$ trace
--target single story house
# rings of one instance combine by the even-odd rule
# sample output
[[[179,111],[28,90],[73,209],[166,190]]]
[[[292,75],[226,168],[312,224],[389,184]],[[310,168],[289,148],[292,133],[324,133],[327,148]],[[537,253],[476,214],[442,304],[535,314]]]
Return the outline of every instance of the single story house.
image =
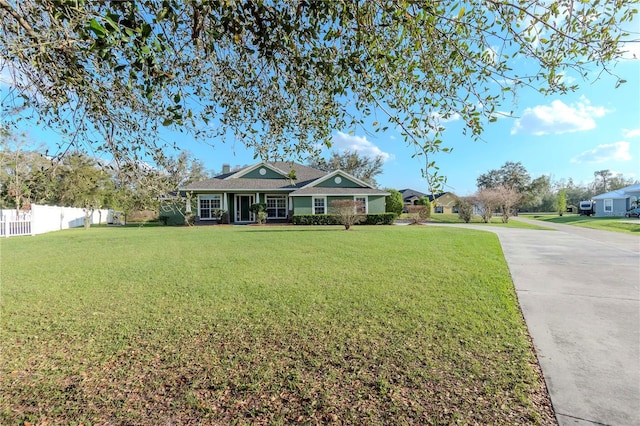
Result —
[[[442,192],[434,195],[430,195],[429,198],[434,205],[433,209],[433,213],[459,213],[456,205],[457,201],[456,195],[450,192]]]
[[[409,189],[403,189],[399,191],[402,196],[405,208],[412,205],[418,205],[419,199],[423,197],[427,197],[427,194],[415,190]]]
[[[457,198],[454,193],[444,192],[430,195],[411,189],[398,190],[402,195],[405,207],[413,205],[418,205],[419,199],[426,196],[433,204],[433,213],[457,213],[456,202]]]
[[[637,204],[640,199],[640,182],[626,187],[595,196],[592,198],[595,202],[595,217],[623,217],[627,211],[637,205]]]
[[[256,222],[255,214],[250,211],[250,206],[257,202],[266,204],[267,223],[288,222],[293,215],[317,215],[330,213],[331,201],[348,199],[361,202],[362,207],[361,212],[366,214],[385,213],[385,198],[389,193],[378,189],[339,169],[330,173],[307,166],[291,162],[261,162],[232,172],[228,165],[224,165],[222,174],[202,181],[190,184],[178,189],[190,195],[192,212],[199,222],[220,222],[236,224],[243,224]]]

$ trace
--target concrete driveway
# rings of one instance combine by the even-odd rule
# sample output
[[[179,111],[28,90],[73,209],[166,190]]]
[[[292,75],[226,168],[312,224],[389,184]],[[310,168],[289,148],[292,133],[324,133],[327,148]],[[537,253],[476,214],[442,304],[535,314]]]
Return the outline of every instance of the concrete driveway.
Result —
[[[498,235],[512,276],[521,307],[537,353],[559,424],[566,425],[640,425],[640,236],[562,225],[550,224],[519,218],[514,218],[554,229],[549,231],[493,227],[486,227]],[[474,225],[473,229],[486,229]]]

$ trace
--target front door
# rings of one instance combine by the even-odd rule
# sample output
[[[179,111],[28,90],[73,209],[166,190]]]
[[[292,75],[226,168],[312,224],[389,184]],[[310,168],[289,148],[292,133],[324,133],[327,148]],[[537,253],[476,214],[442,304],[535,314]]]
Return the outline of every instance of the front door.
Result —
[[[251,222],[255,221],[254,214],[248,209],[254,202],[254,195],[235,195],[235,222]]]

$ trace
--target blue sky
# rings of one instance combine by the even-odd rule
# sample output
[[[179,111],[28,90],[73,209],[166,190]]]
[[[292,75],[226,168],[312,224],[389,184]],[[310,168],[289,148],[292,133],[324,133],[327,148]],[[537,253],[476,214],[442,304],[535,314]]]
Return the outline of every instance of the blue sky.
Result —
[[[440,153],[435,159],[440,168],[440,173],[447,176],[447,190],[460,195],[468,195],[476,191],[476,178],[489,170],[499,168],[507,161],[521,162],[533,177],[549,175],[555,180],[572,178],[576,182],[587,183],[593,181],[593,171],[607,169],[640,180],[640,60],[623,60],[611,70],[628,82],[615,89],[616,77],[604,74],[596,81],[577,81],[581,89],[571,94],[546,97],[533,90],[521,90],[513,103],[503,105],[502,110],[513,111],[513,116],[500,118],[497,122],[487,124],[481,141],[475,141],[462,133],[463,123],[455,119],[447,122],[443,140],[445,145],[453,148],[452,153]],[[331,151],[356,150],[362,155],[374,156],[380,155],[384,158],[383,172],[377,179],[380,186],[399,189],[408,188],[428,192],[426,183],[420,174],[425,162],[421,157],[411,158],[415,152],[391,127],[386,133],[373,133],[373,126],[369,132],[361,131],[349,135],[349,129],[336,129],[333,133],[332,150],[325,150],[325,156],[329,156]],[[234,165],[254,164],[253,152],[245,150],[240,142],[231,145],[222,143],[211,146],[193,141],[183,134],[175,134],[179,145],[189,150],[209,168],[220,172],[223,163]]]
[[[453,152],[439,154],[434,158],[440,167],[440,174],[447,177],[447,190],[460,195],[468,195],[476,191],[476,178],[489,170],[500,168],[506,161],[521,162],[533,177],[549,175],[555,180],[572,178],[577,183],[587,183],[593,181],[593,171],[607,169],[640,180],[640,46],[633,45],[627,57],[611,67],[612,72],[628,82],[615,89],[616,78],[603,72],[594,82],[595,73],[586,81],[571,75],[565,76],[581,86],[577,92],[564,95],[544,96],[533,90],[520,90],[514,101],[503,105],[501,111],[513,111],[513,116],[500,118],[497,122],[487,124],[481,141],[475,141],[462,133],[463,123],[455,119],[445,122],[446,130],[443,136],[444,146],[453,148]],[[349,135],[349,129],[333,129],[333,151],[354,150],[369,156],[381,155],[384,159],[383,172],[377,179],[380,186],[399,189],[408,188],[429,192],[421,173],[424,163],[422,157],[411,158],[415,152],[391,126],[385,134],[361,131]],[[233,144],[215,142],[205,143],[199,142],[182,133],[167,133],[162,138],[176,143],[183,149],[189,151],[210,169],[220,171],[224,162],[233,165],[254,164],[253,152],[245,149],[240,141]],[[60,142],[60,135],[32,126],[23,128],[34,143],[43,143],[53,146]],[[330,150],[325,150],[325,156],[330,156]]]

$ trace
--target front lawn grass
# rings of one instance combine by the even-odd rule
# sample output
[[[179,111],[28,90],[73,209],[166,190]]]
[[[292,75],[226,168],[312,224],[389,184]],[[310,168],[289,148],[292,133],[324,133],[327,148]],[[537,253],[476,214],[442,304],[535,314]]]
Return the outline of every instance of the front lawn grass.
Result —
[[[527,217],[547,222],[556,223],[579,226],[588,228],[627,233],[638,235],[640,232],[640,220],[636,218],[617,218],[581,216],[574,214],[559,216],[556,214],[532,214],[527,214]]]
[[[210,227],[105,228],[63,231],[34,237],[18,237],[0,241],[1,293],[0,424],[8,424],[289,424],[551,424],[555,422],[496,235],[472,230],[426,227],[358,227],[346,233],[341,227]]]
[[[542,230],[549,229],[542,226],[540,226],[515,220],[511,217],[507,223],[503,223],[500,215],[492,217],[489,223],[485,223],[480,215],[473,215],[469,224],[487,225],[513,228],[536,229]],[[429,219],[429,222],[438,223],[465,223],[459,218],[458,214],[436,214],[432,213]]]

